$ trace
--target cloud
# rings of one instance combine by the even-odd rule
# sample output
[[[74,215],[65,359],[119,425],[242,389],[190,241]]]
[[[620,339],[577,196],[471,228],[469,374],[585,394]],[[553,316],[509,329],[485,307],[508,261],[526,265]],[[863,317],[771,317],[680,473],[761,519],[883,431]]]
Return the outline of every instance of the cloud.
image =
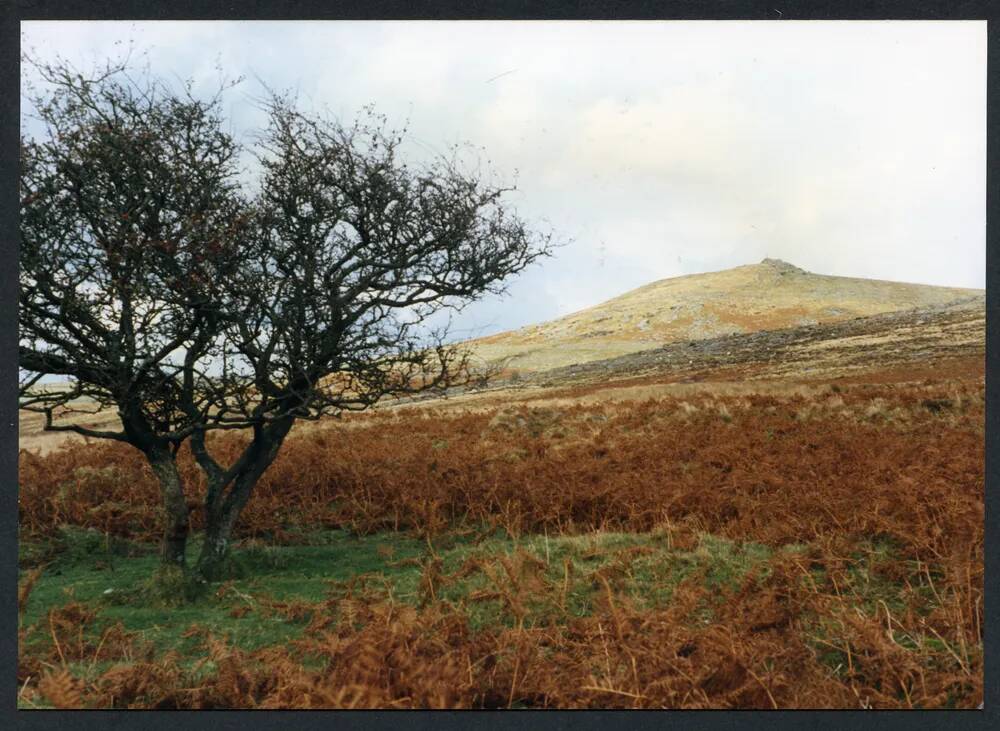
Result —
[[[564,314],[659,278],[750,263],[768,254],[820,273],[975,287],[985,285],[986,32],[984,22],[416,22],[73,22],[23,23],[24,41],[86,62],[111,53],[115,42],[133,39],[139,49],[148,48],[152,70],[167,76],[193,76],[208,89],[217,79],[216,66],[252,77],[228,99],[235,130],[243,135],[263,121],[251,98],[260,91],[253,73],[275,88],[297,88],[302,103],[348,118],[371,101],[396,122],[409,121],[409,148],[417,157],[433,154],[461,141],[470,141],[504,178],[518,172],[517,206],[524,216],[573,242],[513,282],[509,298],[476,304],[456,319],[456,327],[494,331]]]

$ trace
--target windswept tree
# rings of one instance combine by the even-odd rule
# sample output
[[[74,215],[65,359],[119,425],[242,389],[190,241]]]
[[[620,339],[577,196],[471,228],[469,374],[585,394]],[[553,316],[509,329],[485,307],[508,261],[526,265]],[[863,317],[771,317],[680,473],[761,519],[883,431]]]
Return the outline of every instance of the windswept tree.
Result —
[[[65,65],[35,65],[51,92],[33,95],[34,113],[44,130],[35,138],[22,138],[20,180],[21,210],[20,232],[19,357],[22,407],[44,412],[47,429],[127,442],[143,452],[161,485],[166,521],[163,560],[181,564],[188,532],[188,510],[174,458],[181,443],[202,426],[206,391],[226,386],[205,376],[229,316],[221,283],[238,272],[240,245],[252,236],[252,213],[237,187],[237,146],[222,130],[218,97],[200,102],[187,91],[175,94],[158,81],[135,82],[121,64],[87,78]],[[98,431],[53,418],[80,402],[117,410],[122,425],[119,431]],[[38,382],[48,375],[70,385],[55,391]]]
[[[204,545],[195,569],[206,578],[218,577],[239,515],[296,421],[370,407],[381,400],[462,383],[466,358],[458,347],[446,345],[441,312],[503,290],[505,280],[549,251],[549,237],[532,232],[505,204],[508,189],[443,158],[415,166],[401,159],[402,136],[369,111],[353,126],[299,111],[290,99],[272,93],[264,106],[270,119],[255,148],[259,178],[249,189],[237,163],[241,149],[223,129],[220,94],[206,100],[146,77],[136,82],[123,64],[85,78],[64,64],[37,64],[49,91],[34,95],[33,106],[46,131],[36,139],[22,138],[20,325],[21,406],[44,413],[47,428],[126,442],[143,452],[159,482],[163,498],[163,562],[185,566],[190,488],[182,483],[175,459],[185,441],[206,478]],[[120,430],[97,430],[58,419],[82,399],[118,411]],[[221,464],[212,453],[209,431],[244,430],[250,437],[233,463]],[[55,377],[70,384],[69,389],[44,386]]]

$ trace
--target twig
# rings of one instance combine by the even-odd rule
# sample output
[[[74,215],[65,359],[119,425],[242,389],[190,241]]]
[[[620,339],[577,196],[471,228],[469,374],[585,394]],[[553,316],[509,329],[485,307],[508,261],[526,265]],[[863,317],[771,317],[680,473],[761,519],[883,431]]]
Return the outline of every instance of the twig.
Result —
[[[755,680],[760,684],[767,694],[772,705],[773,709],[778,709],[778,705],[775,700],[769,688],[748,666],[747,671],[751,676]]]
[[[962,669],[967,675],[972,675],[966,663],[954,650],[951,646],[931,625],[927,625],[927,627],[942,643],[948,651],[956,660]]]
[[[102,635],[101,639],[94,653],[92,661],[90,665],[90,670],[94,670],[93,669],[98,659],[100,651],[107,637],[111,630],[106,630]]]
[[[51,614],[49,618],[50,632],[53,640],[59,655],[61,659],[64,666],[66,666],[66,660],[59,643],[52,623]]]
[[[32,677],[33,676],[29,675],[24,682],[21,687],[18,693],[18,699],[23,699],[23,695],[26,688]],[[31,702],[30,700],[26,702]]]
[[[519,651],[515,661],[515,666],[513,671],[511,687],[508,700],[508,708],[512,707],[516,685],[517,675],[519,669],[520,657],[520,653]]]

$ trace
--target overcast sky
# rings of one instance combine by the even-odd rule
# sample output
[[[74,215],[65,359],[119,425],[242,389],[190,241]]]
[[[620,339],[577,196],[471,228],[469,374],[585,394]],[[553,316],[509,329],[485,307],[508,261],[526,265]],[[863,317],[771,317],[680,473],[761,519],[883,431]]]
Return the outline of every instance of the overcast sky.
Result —
[[[244,139],[263,122],[251,99],[262,90],[255,76],[274,88],[297,88],[304,106],[328,109],[348,121],[364,104],[373,103],[394,122],[409,122],[411,149],[418,155],[464,141],[483,147],[493,167],[519,184],[513,201],[523,216],[571,243],[517,279],[504,301],[484,301],[466,311],[455,324],[466,334],[486,334],[568,314],[656,279],[753,263],[770,255],[814,272],[976,288],[985,287],[986,22],[23,22],[22,44],[44,58],[56,52],[84,67],[113,55],[131,40],[160,76],[192,79],[205,90],[218,81],[217,65],[248,78],[227,96],[234,132]]]

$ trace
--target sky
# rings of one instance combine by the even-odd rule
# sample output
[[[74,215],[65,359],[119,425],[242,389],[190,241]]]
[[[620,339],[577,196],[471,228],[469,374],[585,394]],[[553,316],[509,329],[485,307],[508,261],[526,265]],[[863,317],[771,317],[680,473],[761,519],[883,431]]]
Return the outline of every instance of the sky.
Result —
[[[116,22],[50,21],[22,23],[22,48],[46,59],[58,54],[84,69],[118,54],[130,43],[146,55],[156,76],[191,80],[205,93],[218,86],[219,70],[246,78],[225,96],[233,133],[248,144],[265,120],[254,102],[265,87],[296,91],[302,106],[349,121],[369,103],[396,125],[408,124],[407,153],[418,159],[466,143],[517,190],[509,200],[523,218],[564,245],[511,282],[507,297],[478,301],[453,319],[453,334],[462,337],[485,335],[559,317],[662,278],[723,269],[777,257],[815,273],[977,288],[985,288],[986,80],[986,22],[960,22],[480,21]]]

